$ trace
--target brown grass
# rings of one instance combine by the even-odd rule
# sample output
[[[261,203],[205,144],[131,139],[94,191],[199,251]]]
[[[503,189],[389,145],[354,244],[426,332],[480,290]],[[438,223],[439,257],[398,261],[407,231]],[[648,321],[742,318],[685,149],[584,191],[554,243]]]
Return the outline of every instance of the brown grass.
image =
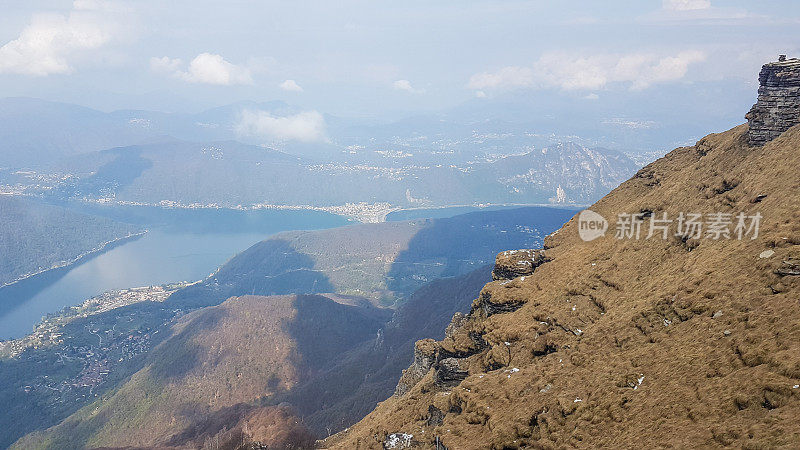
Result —
[[[792,448],[800,442],[800,375],[800,276],[776,274],[790,259],[800,257],[800,126],[760,149],[747,146],[745,124],[727,132],[706,137],[695,146],[678,149],[644,169],[590,208],[615,223],[617,213],[667,212],[674,218],[679,212],[763,214],[761,234],[757,240],[616,240],[612,233],[591,243],[578,239],[576,218],[546,240],[548,262],[537,268],[532,276],[488,283],[464,326],[436,346],[440,359],[457,354],[470,376],[452,389],[435,384],[436,366],[404,396],[389,398],[353,428],[324,442],[322,446],[342,448],[379,448],[387,433],[408,432],[422,445],[432,445],[437,435],[448,448],[610,448],[697,447]],[[518,310],[487,316],[482,303],[521,304]],[[445,412],[442,423],[431,419],[435,410]],[[776,252],[769,258],[758,257],[765,249]]]

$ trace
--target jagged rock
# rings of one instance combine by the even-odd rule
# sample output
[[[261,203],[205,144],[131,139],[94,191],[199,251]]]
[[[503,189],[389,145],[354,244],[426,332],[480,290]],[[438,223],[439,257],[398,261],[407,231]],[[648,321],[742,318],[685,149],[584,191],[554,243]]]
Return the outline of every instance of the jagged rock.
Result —
[[[757,102],[748,113],[746,117],[749,123],[749,140],[751,145],[758,146],[766,144],[795,125],[800,124],[800,59],[782,59],[778,61],[764,65],[759,76],[760,85]]]
[[[446,328],[445,333],[445,337],[450,338],[454,336],[455,332],[463,326],[467,319],[466,315],[460,312],[456,312],[453,316],[450,324]]]
[[[459,358],[452,357],[441,360],[437,365],[436,376],[436,383],[441,387],[452,387],[457,385],[468,376],[468,370],[461,368],[461,361]]]
[[[531,275],[537,267],[550,260],[545,255],[544,250],[538,249],[523,249],[521,250],[513,250],[501,252],[497,255],[494,269],[492,273],[493,280],[509,280],[517,277]]]
[[[486,318],[487,317],[497,314],[506,313],[515,311],[524,305],[524,301],[520,301],[505,299],[502,301],[493,300],[492,292],[490,286],[487,285],[481,292],[476,305]]]
[[[395,396],[402,396],[421,380],[428,372],[435,363],[437,347],[436,342],[432,339],[425,339],[416,342],[414,350],[414,359],[411,366],[404,371],[396,387],[395,392]]]

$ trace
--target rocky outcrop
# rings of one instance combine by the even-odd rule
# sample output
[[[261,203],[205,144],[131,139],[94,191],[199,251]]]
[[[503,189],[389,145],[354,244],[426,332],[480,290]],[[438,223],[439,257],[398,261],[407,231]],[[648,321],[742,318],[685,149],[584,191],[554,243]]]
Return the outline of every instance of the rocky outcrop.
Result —
[[[519,250],[510,250],[499,253],[496,257],[495,266],[492,275],[493,280],[509,280],[517,277],[531,275],[538,266],[548,261],[543,250],[535,249],[523,249]]]
[[[800,123],[800,59],[787,59],[782,55],[778,62],[769,63],[763,66],[759,79],[760,84],[757,102],[746,116],[749,123],[749,140],[751,145],[758,146],[764,145],[792,127]]]
[[[433,380],[438,388],[449,389],[460,384],[469,374],[469,365],[468,358],[488,350],[492,347],[484,340],[482,331],[465,326],[469,320],[479,316],[486,318],[493,315],[507,313],[515,311],[524,305],[524,301],[504,292],[498,295],[497,290],[515,286],[510,280],[532,274],[536,267],[548,261],[543,250],[522,249],[502,252],[497,256],[497,261],[493,271],[494,282],[487,284],[474,302],[469,315],[456,313],[447,327],[444,341],[440,343],[432,339],[426,339],[415,342],[414,359],[410,367],[404,370],[395,390],[395,396],[400,397],[407,393],[433,369]],[[494,367],[503,365],[494,363],[492,357],[488,357],[484,365]],[[543,351],[547,352],[551,347],[543,347]]]
[[[436,361],[436,342],[432,339],[423,339],[415,343],[414,354],[414,359],[410,367],[404,371],[395,389],[395,395],[402,396],[426,375]]]

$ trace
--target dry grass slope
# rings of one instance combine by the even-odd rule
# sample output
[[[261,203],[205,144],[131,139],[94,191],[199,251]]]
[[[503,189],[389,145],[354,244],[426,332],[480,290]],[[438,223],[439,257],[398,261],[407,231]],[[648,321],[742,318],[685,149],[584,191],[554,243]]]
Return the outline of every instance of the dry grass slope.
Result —
[[[415,445],[430,447],[437,435],[449,449],[494,448],[696,447],[795,448],[800,442],[800,202],[800,127],[793,128],[762,148],[748,146],[745,125],[701,139],[694,147],[679,148],[641,171],[590,208],[614,223],[618,213],[667,212],[674,218],[679,212],[763,214],[760,236],[754,240],[615,239],[613,233],[590,243],[579,239],[575,217],[545,241],[547,261],[530,276],[487,283],[467,320],[442,341],[418,346],[438,362],[404,395],[390,397],[354,427],[322,443],[326,448],[380,448],[388,433],[412,433]]]

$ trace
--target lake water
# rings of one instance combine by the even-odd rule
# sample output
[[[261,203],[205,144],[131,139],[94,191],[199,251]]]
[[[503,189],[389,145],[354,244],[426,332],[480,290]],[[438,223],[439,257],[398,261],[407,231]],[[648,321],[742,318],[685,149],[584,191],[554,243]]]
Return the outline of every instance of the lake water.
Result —
[[[148,226],[151,230],[140,238],[123,243],[103,253],[66,268],[53,270],[0,290],[0,339],[18,338],[28,334],[44,315],[59,311],[66,306],[76,305],[91,297],[110,290],[183,281],[194,281],[204,278],[234,255],[277,232],[295,229],[319,229],[345,225],[350,223],[342,217],[320,212],[306,211],[253,211],[207,210],[187,211],[150,208],[125,208],[103,209],[92,208],[91,212]]]

